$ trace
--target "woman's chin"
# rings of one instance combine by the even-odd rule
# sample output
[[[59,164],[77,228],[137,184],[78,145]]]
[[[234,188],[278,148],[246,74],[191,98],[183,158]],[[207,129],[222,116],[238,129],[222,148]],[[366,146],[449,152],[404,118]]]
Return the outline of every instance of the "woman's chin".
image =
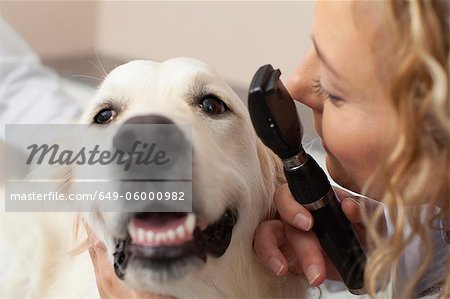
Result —
[[[331,156],[328,152],[326,155],[326,167],[329,174],[333,180],[334,182],[343,187],[354,192],[360,193],[361,191],[357,184],[353,181],[336,158]]]
[[[358,183],[354,180],[352,178],[335,157],[327,153],[326,158],[326,167],[329,174],[335,183],[349,190],[354,192],[368,197],[375,200],[380,200],[383,195],[383,189],[382,184],[372,184],[369,186],[364,186],[364,181]]]

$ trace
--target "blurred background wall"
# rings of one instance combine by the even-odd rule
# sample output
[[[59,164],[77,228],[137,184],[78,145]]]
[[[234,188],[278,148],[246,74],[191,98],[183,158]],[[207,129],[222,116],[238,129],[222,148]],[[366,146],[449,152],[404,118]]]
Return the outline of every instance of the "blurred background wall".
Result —
[[[198,58],[212,65],[227,79],[236,83],[248,83],[259,65],[266,63],[271,63],[279,67],[286,73],[290,73],[309,46],[309,37],[311,29],[313,2],[200,2],[131,2],[100,2],[97,7],[98,17],[96,43],[99,51],[114,56],[122,56],[141,57],[162,60],[179,56],[190,56]]]
[[[92,50],[96,45],[95,37],[96,39],[98,6],[98,2],[84,1],[73,2],[67,1],[0,1],[0,12],[2,16],[15,30],[19,32],[26,41],[45,59],[66,58],[70,56],[76,56],[81,53],[85,54]]]
[[[285,74],[292,71],[310,44],[309,36],[311,31],[312,14],[314,5],[312,1],[292,2],[187,2],[113,1],[5,1],[1,1],[0,6],[1,14],[32,46],[45,60],[81,55],[92,54],[95,49],[98,54],[118,59],[145,59],[162,60],[179,56],[192,56],[211,64],[228,80],[247,83],[258,66],[269,62],[281,68]]]
[[[292,72],[309,47],[314,5],[313,1],[284,2],[280,1],[264,2],[225,2],[213,1],[207,2],[137,1],[0,1],[0,13],[29,43],[41,56],[46,64],[56,69],[64,76],[84,79],[89,82],[84,76],[101,77],[99,63],[108,71],[113,67],[131,59],[149,59],[159,61],[180,56],[190,56],[204,61],[213,66],[232,86],[241,97],[245,99],[250,80],[259,66],[269,63],[283,71],[282,79]],[[301,111],[303,121],[310,121],[310,112]],[[308,124],[305,131],[313,131]]]

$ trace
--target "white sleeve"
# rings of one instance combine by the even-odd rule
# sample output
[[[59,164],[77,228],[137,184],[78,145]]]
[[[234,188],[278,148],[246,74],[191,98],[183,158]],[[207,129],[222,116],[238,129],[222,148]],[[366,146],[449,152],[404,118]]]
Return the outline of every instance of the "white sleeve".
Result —
[[[39,58],[20,36],[0,17],[0,140],[4,140],[5,134],[4,124],[20,123],[24,124],[51,123],[68,123],[73,122],[74,118],[79,114],[79,108],[61,89],[61,84],[60,79],[56,73],[42,65]]]

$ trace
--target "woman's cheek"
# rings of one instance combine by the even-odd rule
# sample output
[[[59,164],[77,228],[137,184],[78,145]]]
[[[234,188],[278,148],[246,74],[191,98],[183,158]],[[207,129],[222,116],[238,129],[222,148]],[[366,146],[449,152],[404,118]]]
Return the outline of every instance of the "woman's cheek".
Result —
[[[367,147],[364,144],[366,138],[361,132],[361,124],[351,119],[351,117],[343,115],[334,117],[335,116],[324,117],[322,120],[322,134],[327,153],[327,167],[330,174],[336,182],[355,191],[361,187],[360,182],[364,175],[362,166],[365,162],[366,151]]]
[[[392,147],[388,147],[389,131],[382,122],[379,122],[354,112],[352,118],[340,122],[323,120],[323,136],[331,156],[327,161],[330,165],[330,175],[337,177],[336,182],[354,185],[347,187],[357,192],[361,192],[378,169],[382,156]],[[380,187],[375,184],[371,188],[369,195],[378,196],[378,190]]]
[[[329,152],[345,165],[350,159],[351,161],[356,151],[355,146],[358,141],[355,138],[355,131],[354,127],[355,125],[351,119],[344,115],[340,116],[336,113],[324,113],[321,121],[322,133],[324,144]]]

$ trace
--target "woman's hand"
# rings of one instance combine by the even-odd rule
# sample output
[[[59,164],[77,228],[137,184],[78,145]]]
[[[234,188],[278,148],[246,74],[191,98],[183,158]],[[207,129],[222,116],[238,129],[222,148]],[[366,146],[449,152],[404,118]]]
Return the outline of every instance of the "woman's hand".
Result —
[[[174,297],[163,296],[144,292],[139,292],[127,287],[122,281],[118,279],[114,272],[112,265],[108,259],[105,246],[102,242],[98,240],[88,226],[85,223],[85,228],[87,233],[90,246],[89,251],[94,268],[98,288],[101,299],[119,298],[140,299],[152,299],[156,298],[161,299],[169,299]]]
[[[304,275],[312,286],[317,286],[321,284],[325,278],[336,280],[341,280],[336,268],[324,253],[321,247],[318,239],[311,229],[313,225],[313,218],[309,211],[296,202],[292,196],[287,184],[284,184],[277,189],[274,195],[274,201],[280,216],[281,220],[269,220],[260,224],[255,234],[254,247],[257,254],[266,266],[278,275],[283,276],[289,271],[297,274]],[[344,213],[352,224],[361,241],[365,240],[365,232],[362,223],[362,217],[363,199],[353,196],[341,189],[334,189],[341,201],[341,205]]]

